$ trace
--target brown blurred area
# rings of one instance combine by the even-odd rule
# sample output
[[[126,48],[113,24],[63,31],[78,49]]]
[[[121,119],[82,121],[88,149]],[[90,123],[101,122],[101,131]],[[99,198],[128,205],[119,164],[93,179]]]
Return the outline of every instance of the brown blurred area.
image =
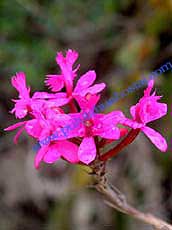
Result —
[[[18,97],[15,89],[11,87],[10,77],[19,71],[24,71],[27,76],[27,81],[33,91],[48,90],[44,85],[45,74],[59,72],[55,60],[56,51],[64,51],[70,48],[79,51],[80,75],[90,69],[95,69],[97,74],[97,82],[103,81],[108,85],[101,96],[101,102],[105,102],[115,91],[119,92],[128,87],[133,83],[161,66],[168,61],[172,61],[172,0],[150,0],[146,1],[140,0],[103,0],[97,1],[89,0],[85,2],[81,0],[53,0],[49,1],[45,0],[0,0],[0,75],[1,79],[0,90],[0,126],[1,130],[0,143],[0,230],[113,230],[145,230],[152,229],[147,226],[113,210],[104,204],[102,197],[89,187],[91,183],[91,178],[84,168],[67,164],[62,160],[53,165],[42,164],[40,171],[34,170],[33,163],[35,153],[33,149],[34,141],[25,134],[21,136],[18,146],[13,144],[13,137],[16,131],[7,133],[2,130],[9,125],[17,122],[14,116],[9,113],[13,106],[11,99]],[[171,172],[172,162],[170,141],[172,137],[171,118],[171,104],[172,76],[171,72],[166,72],[156,80],[155,87],[158,94],[163,96],[162,101],[168,104],[168,114],[160,120],[151,123],[150,126],[156,129],[167,139],[169,146],[168,152],[164,154],[157,150],[144,135],[140,134],[132,145],[124,150],[115,158],[108,163],[110,181],[126,194],[128,201],[143,211],[151,212],[172,223],[172,176]],[[136,103],[143,93],[142,88],[109,107],[105,112],[119,109],[129,116],[129,107]]]

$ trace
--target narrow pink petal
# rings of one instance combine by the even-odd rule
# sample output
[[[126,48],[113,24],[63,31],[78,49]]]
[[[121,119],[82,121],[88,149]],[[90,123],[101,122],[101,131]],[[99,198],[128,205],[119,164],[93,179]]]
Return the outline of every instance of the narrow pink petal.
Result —
[[[48,147],[50,146],[45,146],[41,147],[36,156],[34,162],[35,168],[38,169],[41,161],[42,161],[44,156],[48,150]]]
[[[17,73],[16,72],[16,76],[13,76],[11,80],[11,82],[14,88],[15,87],[19,93],[20,98],[29,98],[30,88],[27,88],[26,85],[26,80],[25,73],[21,72]]]
[[[50,94],[46,92],[35,92],[32,97],[32,99],[45,99],[54,98],[54,94]]]
[[[66,64],[65,57],[64,57],[62,52],[57,52],[56,59],[57,64],[61,67],[61,65],[62,65]]]
[[[123,125],[127,126],[134,129],[141,128],[145,125],[141,123],[136,122],[138,121],[133,121],[133,120],[126,118],[122,118],[124,119],[119,120],[119,123]]]
[[[54,92],[56,92],[60,90],[64,87],[64,82],[63,75],[47,75],[47,79],[45,81],[46,85],[49,86],[50,89]]]
[[[26,80],[25,73],[21,72],[17,73],[16,72],[16,76],[13,76],[11,80],[11,82],[14,88],[15,87],[18,91],[22,90],[22,84],[25,88],[26,86]]]
[[[150,96],[151,91],[154,85],[154,80],[150,80],[148,83],[148,87],[144,90],[144,96]]]
[[[73,85],[73,80],[75,76],[76,78],[76,70],[74,70],[73,72],[72,67],[78,56],[77,52],[76,51],[68,50],[65,58],[61,52],[59,52],[57,53],[56,60],[57,64],[60,66],[65,83],[66,86],[70,92]]]
[[[167,143],[164,137],[159,133],[153,129],[149,127],[144,127],[140,129],[145,133],[145,134],[158,149],[163,152],[166,152],[168,145],[167,147]]]
[[[65,98],[63,99],[67,98],[67,93],[60,92],[58,93],[54,93],[55,98],[58,99]]]
[[[116,110],[118,111],[114,111],[107,114],[95,114],[95,122],[100,121],[108,125],[109,123],[113,123],[115,124],[119,123],[124,120],[125,120],[125,116],[122,111],[118,110],[120,111]]]
[[[19,122],[4,129],[6,131],[10,131],[15,129],[25,124],[26,124],[27,121],[22,121],[24,122]]]
[[[60,98],[58,99],[62,98],[66,98],[67,94],[65,93],[54,93],[40,92],[35,92],[33,95],[32,99],[54,99],[55,98],[57,99]]]
[[[96,84],[91,87],[89,87],[89,88],[82,91],[81,90],[81,95],[84,96],[87,94],[92,94],[93,95],[98,93],[102,91],[106,86],[106,84],[104,83],[99,83],[101,84]]]
[[[66,104],[70,101],[71,98],[66,96],[68,95],[65,93],[57,93],[51,94],[44,92],[37,92],[33,95],[32,99],[34,99],[31,104],[31,107],[35,109],[37,108],[34,108],[35,106],[41,108],[43,104],[47,103],[47,107],[55,107],[62,106]],[[48,100],[45,99],[50,99]],[[38,100],[35,100],[36,99]]]
[[[82,141],[82,142],[79,147],[78,154],[79,160],[84,163],[88,165],[91,162],[95,159],[96,155],[96,147],[93,137],[85,137]]]
[[[77,52],[74,50],[68,49],[67,53],[66,54],[66,61],[68,64],[68,65],[72,66],[78,58],[78,52]]]
[[[43,161],[47,163],[51,163],[49,164],[53,163],[59,159],[61,155],[58,150],[57,145],[58,144],[52,144],[51,146],[50,144],[46,153],[43,158]]]
[[[89,70],[91,71],[89,71],[80,77],[80,78],[77,82],[77,84],[74,90],[74,93],[79,93],[83,90],[87,88],[91,85],[92,85],[96,78],[96,74],[95,71]]]
[[[133,119],[136,119],[136,106],[138,105],[133,105],[135,106],[131,106],[130,109],[130,114],[131,114]]]
[[[62,156],[68,161],[71,163],[75,163],[79,162],[78,155],[78,146],[75,144],[71,142],[67,141],[58,141],[56,145],[57,147],[57,149],[61,155]]]
[[[14,141],[15,144],[17,144],[19,137],[25,128],[24,126],[20,128],[16,134],[13,141]]]
[[[48,101],[47,102],[47,106],[52,107],[57,107],[65,105],[70,101],[70,98],[60,98],[56,99],[51,99]]]

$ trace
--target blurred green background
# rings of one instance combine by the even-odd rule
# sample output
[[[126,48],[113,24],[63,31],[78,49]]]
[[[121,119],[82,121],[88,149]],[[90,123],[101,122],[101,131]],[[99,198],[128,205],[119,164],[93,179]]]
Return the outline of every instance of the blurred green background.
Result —
[[[16,97],[18,93],[11,87],[10,78],[18,71],[26,71],[27,81],[33,91],[48,90],[44,85],[45,74],[59,72],[55,61],[56,51],[64,51],[69,48],[77,50],[80,56],[78,61],[81,65],[79,73],[81,74],[90,69],[95,69],[97,74],[97,82],[106,81],[107,87],[102,96],[101,102],[106,101],[114,91],[121,91],[144,76],[148,76],[153,70],[157,69],[167,61],[172,61],[172,0],[150,0],[146,1],[140,0],[89,0],[85,1],[79,0],[53,0],[49,1],[41,0],[0,0],[0,75],[1,79],[0,88],[0,125],[1,129],[0,156],[0,230],[7,230],[115,230],[146,230],[151,228],[122,214],[118,213],[105,205],[101,196],[88,186],[91,182],[91,178],[83,168],[69,165],[62,161],[58,162],[52,166],[42,165],[41,170],[37,171],[33,168],[33,161],[35,153],[32,149],[34,141],[25,134],[20,138],[19,144],[15,146],[12,141],[15,132],[6,133],[2,130],[9,125],[16,122],[14,116],[9,113],[13,106],[11,99]],[[165,136],[169,145],[168,152],[164,154],[157,150],[147,139],[144,135],[140,134],[136,141],[115,158],[108,163],[110,181],[125,193],[131,203],[141,210],[151,212],[172,223],[172,176],[171,172],[172,162],[171,151],[172,145],[170,141],[172,137],[171,126],[171,107],[172,73],[168,71],[159,77],[154,84],[158,94],[163,96],[162,101],[168,103],[168,114],[160,120],[151,123],[151,127],[155,128]],[[129,108],[143,95],[143,88],[118,101],[104,112],[121,109],[129,116]]]

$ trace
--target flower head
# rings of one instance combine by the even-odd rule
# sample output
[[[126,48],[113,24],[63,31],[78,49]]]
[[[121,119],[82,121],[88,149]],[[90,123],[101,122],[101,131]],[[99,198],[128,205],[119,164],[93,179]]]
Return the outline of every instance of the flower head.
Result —
[[[97,154],[96,146],[95,142],[94,137],[97,136],[107,139],[117,140],[121,137],[121,133],[119,127],[118,129],[117,125],[119,122],[124,116],[122,112],[120,111],[115,111],[105,115],[103,114],[98,114],[94,113],[94,107],[98,101],[99,100],[99,96],[93,95],[86,99],[86,98],[79,97],[77,98],[82,109],[80,113],[76,114],[70,114],[71,118],[81,120],[80,125],[80,126],[75,129],[71,130],[70,129],[69,135],[78,136],[83,138],[78,150],[78,157],[80,161],[86,164],[88,164],[94,160]]]
[[[30,87],[27,88],[26,83],[26,78],[24,72],[20,72],[15,75],[17,76],[13,76],[11,81],[12,85],[16,88],[19,93],[19,99],[13,99],[14,103],[15,101],[15,105],[14,107],[11,111],[11,113],[15,113],[16,117],[20,119],[25,117],[28,113],[32,114],[34,110],[35,111],[39,111],[43,109],[42,108],[53,106],[54,107],[58,107],[66,104],[70,101],[67,97],[66,93],[61,93],[51,94],[44,92],[38,92],[34,93],[32,97],[30,97]]]
[[[116,146],[115,153],[133,141],[141,129],[145,133],[152,142],[162,151],[166,151],[167,147],[165,139],[157,132],[147,126],[147,123],[160,118],[167,113],[167,104],[158,102],[161,97],[151,93],[154,84],[153,80],[150,81],[147,88],[144,92],[144,95],[137,104],[131,107],[130,111],[132,119],[126,118],[121,110],[113,111],[107,114],[95,113],[95,107],[99,100],[101,91],[106,87],[105,83],[94,84],[96,78],[96,74],[94,70],[90,70],[80,77],[74,87],[74,79],[77,75],[79,65],[75,68],[73,67],[78,57],[78,52],[69,49],[64,57],[61,52],[57,52],[56,61],[60,67],[61,73],[58,75],[47,75],[46,83],[51,89],[52,93],[42,92],[36,92],[30,97],[30,87],[27,87],[25,74],[20,72],[13,76],[11,81],[13,85],[19,93],[19,99],[13,100],[15,104],[11,112],[15,114],[16,118],[22,119],[28,115],[26,120],[17,123],[6,128],[5,131],[9,131],[20,128],[13,141],[17,143],[18,138],[24,130],[40,144],[40,148],[36,154],[35,159],[35,167],[38,168],[41,162],[54,163],[60,158],[71,163],[76,163],[89,164],[98,158],[102,160],[113,156],[113,149],[103,155],[100,154],[99,149],[103,146],[119,139],[128,133],[124,140]],[[129,132],[126,128],[119,128],[118,123],[136,129]],[[66,91],[59,92],[64,86]],[[66,109],[62,107],[67,105]]]
[[[15,113],[16,117],[18,118],[22,118],[26,116],[29,110],[30,100],[30,90],[29,86],[27,89],[25,75],[23,72],[20,72],[15,75],[17,76],[13,76],[11,80],[12,85],[14,86],[19,93],[19,99],[17,100],[12,100],[15,102],[15,106],[12,110],[11,113]]]
[[[54,74],[47,75],[47,78],[45,82],[47,86],[49,86],[53,92],[56,92],[60,90],[65,86],[66,86],[67,92],[70,96],[71,95],[73,87],[73,81],[76,76],[76,73],[79,67],[79,64],[73,71],[73,66],[78,57],[78,53],[77,52],[70,49],[69,49],[66,54],[66,57],[63,56],[62,52],[58,52],[56,57],[56,61],[58,65],[59,65],[61,70],[61,74],[59,75],[52,75]]]
[[[167,150],[167,144],[165,138],[161,136],[158,132],[147,126],[147,123],[158,119],[167,114],[167,104],[158,102],[159,99],[160,101],[161,96],[156,96],[154,91],[151,96],[151,91],[155,82],[153,80],[149,81],[147,89],[144,92],[144,96],[140,99],[138,103],[130,108],[130,112],[132,116],[133,119],[124,119],[122,123],[134,129],[139,128],[141,129],[157,148],[164,152]]]

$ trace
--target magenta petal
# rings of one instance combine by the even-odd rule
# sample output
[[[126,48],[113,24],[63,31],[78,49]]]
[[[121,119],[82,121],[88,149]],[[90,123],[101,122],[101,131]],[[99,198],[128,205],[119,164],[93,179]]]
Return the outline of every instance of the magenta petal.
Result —
[[[74,96],[74,97],[78,103],[80,107],[83,111],[92,110],[93,110],[95,106],[99,100],[100,99],[100,95],[92,95],[90,94],[85,97],[82,97],[79,95]]]
[[[19,137],[25,128],[24,126],[20,128],[16,134],[13,141],[14,141],[15,144],[17,144]]]
[[[133,119],[135,120],[136,118],[136,109],[138,104],[135,105],[130,107],[130,114],[131,114]]]
[[[62,75],[47,75],[47,77],[45,81],[46,85],[49,86],[50,89],[54,92],[56,92],[60,90],[64,87],[64,80]]]
[[[103,122],[103,123],[108,125],[110,123],[117,124],[124,120],[125,120],[125,116],[122,111],[115,111],[111,112],[107,114],[95,114],[95,122],[99,122],[99,121]]]
[[[94,124],[95,124],[93,128],[94,135],[97,135],[107,139],[119,139],[120,137],[120,129],[115,125],[118,123],[118,119],[122,116],[124,117],[123,113],[120,111],[115,111],[106,115],[100,114],[96,114],[94,120]]]
[[[141,123],[136,122],[138,121],[133,121],[133,120],[126,118],[124,118],[120,120],[119,123],[123,125],[127,126],[134,129],[141,128],[145,125]]]
[[[159,133],[153,129],[149,127],[144,127],[141,129],[145,134],[157,148],[163,152],[166,152],[168,145],[167,147],[167,143],[164,137]]]
[[[54,95],[54,98],[59,99],[63,98],[66,99],[67,97],[67,93],[61,92],[57,93],[52,94]]]
[[[141,103],[140,114],[139,112],[140,116],[140,117],[143,123],[147,123],[154,120],[158,119],[165,115],[166,115],[167,111],[167,105],[168,104],[155,102],[151,100],[146,100],[142,105]]]
[[[6,131],[10,131],[15,129],[25,124],[27,121],[22,121],[24,122],[19,122],[4,129]]]
[[[90,87],[86,89],[81,92],[81,95],[84,96],[87,94],[92,94],[93,95],[98,93],[102,91],[106,86],[106,84],[104,83],[99,83],[101,84],[96,84],[91,87]]]
[[[58,126],[64,126],[68,124],[68,122],[72,121],[71,120],[71,117],[67,114],[63,114],[57,113],[51,110],[47,110],[46,113],[46,118],[51,121],[52,120],[54,120]]]
[[[35,92],[32,97],[32,99],[44,99],[55,98],[54,94],[50,94],[46,92]]]
[[[31,119],[33,120],[28,121],[25,126],[27,133],[33,137],[38,138],[40,137],[41,132],[43,128],[41,127],[40,122],[36,119]]]
[[[36,156],[34,162],[35,167],[37,170],[39,166],[41,161],[43,160],[43,158],[47,151],[49,147],[50,146],[44,146],[42,147],[41,147]]]
[[[67,53],[66,54],[66,61],[68,62],[68,66],[69,64],[72,68],[73,63],[74,64],[78,57],[78,53],[74,50],[68,49]]]
[[[72,87],[73,80],[76,75],[76,70],[72,71],[72,67],[78,56],[78,53],[76,51],[68,50],[65,58],[62,53],[63,52],[58,52],[56,57],[56,61],[59,66],[60,66],[65,83],[68,87]]]
[[[27,89],[26,84],[26,80],[25,73],[21,72],[17,73],[16,72],[16,76],[13,76],[11,80],[12,85],[16,88],[19,93],[19,97],[22,98],[29,98],[30,88],[28,87]]]
[[[58,150],[57,145],[58,144],[52,144],[51,146],[50,144],[46,153],[43,158],[43,161],[47,163],[51,163],[49,164],[53,163],[59,159],[61,155]]]
[[[48,101],[47,100],[47,105],[50,107],[57,107],[62,106],[68,103],[70,99],[68,98],[61,98],[59,99],[52,99]]]
[[[76,86],[74,90],[74,93],[79,93],[79,95],[81,91],[87,88],[91,85],[92,85],[96,78],[96,74],[95,71],[91,71],[91,70],[89,71],[83,75],[82,75],[78,81]]]
[[[150,80],[148,83],[148,87],[144,90],[144,96],[150,96],[150,94],[154,84],[154,80]]]
[[[83,122],[83,118],[81,114],[79,113],[72,113],[74,114],[70,114],[71,120],[69,123],[70,124],[65,125],[62,129],[63,134],[67,137],[65,138],[79,137],[83,137],[85,133],[85,128]]]
[[[78,146],[75,144],[71,142],[67,141],[58,141],[57,145],[56,143],[57,149],[61,155],[62,156],[68,161],[71,163],[75,163],[79,162],[78,155]]]
[[[88,165],[91,162],[95,159],[96,155],[96,147],[93,137],[85,137],[82,141],[79,147],[78,154],[79,160],[84,163]]]
[[[35,92],[33,95],[32,99],[57,99],[66,98],[67,96],[67,94],[65,93],[54,93],[40,92]]]
[[[40,112],[41,111],[43,107],[46,102],[46,100],[43,100],[40,99],[36,100],[32,100],[32,102],[30,104],[31,112],[32,114],[36,112],[37,111],[38,112],[39,111]]]
[[[27,101],[24,99],[19,99],[21,100],[16,100],[16,102],[15,106],[12,110],[11,113],[15,113],[16,118],[20,118],[19,119],[23,118],[27,115],[28,111],[27,106],[29,104],[29,100]]]
[[[94,131],[94,134],[103,137],[101,138],[112,139],[116,140],[120,138],[120,131],[118,127],[114,127],[116,126],[113,124],[109,124],[108,126],[104,124],[102,129],[101,130],[97,128],[95,133]]]
[[[103,118],[104,122],[108,123],[112,123],[112,122],[116,124],[119,123],[120,123],[121,119],[124,119],[125,117],[125,116],[122,111],[119,110],[115,111],[109,113],[103,116],[106,116]]]

